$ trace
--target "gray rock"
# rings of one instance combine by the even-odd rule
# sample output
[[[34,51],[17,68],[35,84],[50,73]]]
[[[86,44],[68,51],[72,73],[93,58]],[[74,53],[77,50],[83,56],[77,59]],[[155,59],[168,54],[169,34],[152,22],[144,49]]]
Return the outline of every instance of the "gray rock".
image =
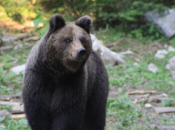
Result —
[[[17,74],[20,74],[20,72],[24,72],[25,68],[25,64],[24,64],[22,65],[21,65],[14,67],[10,69],[11,71]]]
[[[175,56],[174,56],[170,59],[169,59],[168,63],[165,68],[171,72],[173,79],[175,79]]]
[[[167,53],[168,55],[168,51],[164,50],[158,50],[154,57],[156,58],[154,59],[163,59],[164,58]]]
[[[169,61],[168,63],[170,67],[170,70],[172,74],[173,79],[175,79],[175,56],[173,56]]]
[[[153,106],[150,104],[145,104],[146,109],[147,108],[151,108]]]
[[[126,62],[122,59],[122,55],[112,51],[110,49],[103,45],[103,42],[97,39],[96,36],[91,34],[91,36],[90,34],[93,44],[93,50],[97,52],[97,53],[101,58],[103,60],[104,64],[113,65],[119,64],[120,63],[124,63]]]
[[[0,122],[2,122],[5,118],[8,114],[9,115],[11,114],[6,110],[1,110],[0,113]]]
[[[170,71],[170,65],[168,63],[165,67],[166,69]]]
[[[170,9],[163,12],[159,12],[158,8],[157,10],[156,8],[155,10],[147,12],[145,15],[145,17],[146,17],[148,21],[152,21],[159,26],[160,26],[160,27],[164,33],[166,37],[170,39],[171,38],[175,35],[175,16],[174,18],[175,14],[175,9]]]
[[[162,93],[161,96],[163,97],[167,97],[169,96],[165,93]]]
[[[153,63],[150,63],[148,67],[148,70],[154,73],[155,73],[159,70],[158,69]]]
[[[134,61],[133,66],[138,66],[139,65],[136,61],[135,63]]]
[[[168,52],[175,52],[175,48],[171,47],[173,46],[168,46]]]
[[[120,52],[121,55],[128,55],[133,54],[133,52],[129,50],[128,50],[124,52]]]

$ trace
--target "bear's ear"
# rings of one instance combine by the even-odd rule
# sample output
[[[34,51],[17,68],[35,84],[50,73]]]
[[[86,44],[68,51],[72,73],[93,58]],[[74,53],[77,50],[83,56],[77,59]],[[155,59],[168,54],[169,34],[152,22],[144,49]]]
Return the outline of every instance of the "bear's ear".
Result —
[[[59,14],[55,14],[51,17],[50,22],[50,27],[49,32],[53,32],[62,27],[65,25],[65,21],[63,17]]]
[[[89,16],[85,16],[80,18],[74,23],[77,25],[81,27],[86,30],[87,33],[90,33],[90,30],[92,25],[92,21],[90,17]]]

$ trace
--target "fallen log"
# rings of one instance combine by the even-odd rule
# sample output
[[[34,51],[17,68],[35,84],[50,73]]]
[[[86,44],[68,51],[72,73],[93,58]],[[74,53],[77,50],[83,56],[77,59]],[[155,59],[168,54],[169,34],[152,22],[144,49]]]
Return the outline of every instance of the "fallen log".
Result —
[[[33,41],[37,41],[39,39],[39,35],[35,35],[26,39],[23,40],[26,42]]]
[[[156,92],[154,91],[132,91],[127,93],[130,95],[139,94],[156,94]]]
[[[24,106],[22,105],[20,106],[13,106],[11,112],[13,114],[23,114],[24,112]]]
[[[13,119],[19,119],[26,118],[26,115],[24,114],[12,114],[11,117]]]
[[[21,34],[15,35],[15,37],[11,38],[6,38],[4,37],[0,40],[2,40],[2,43],[13,43],[18,40],[22,40],[22,39],[36,35],[37,34],[23,33]]]
[[[152,102],[161,102],[163,100],[168,100],[170,98],[164,97],[165,98],[159,97],[149,97],[148,101],[149,103]]]
[[[13,41],[21,40],[25,38],[31,34],[25,33],[21,34],[15,35],[17,36],[11,39]]]
[[[0,95],[0,100],[5,101],[10,101],[11,100],[11,96],[9,95]]]
[[[0,105],[5,105],[16,106],[14,105],[19,106],[20,106],[21,103],[17,102],[10,102],[4,101],[0,101]]]
[[[0,95],[0,100],[3,101],[10,101],[12,99],[17,98],[21,98],[21,96],[17,95]]]
[[[149,94],[144,94],[142,95],[137,95],[133,97],[135,98],[147,98],[151,95]]]
[[[157,114],[164,113],[168,113],[175,112],[175,107],[154,107],[154,111],[155,110]]]
[[[0,47],[0,51],[8,50],[9,49],[13,49],[13,46],[3,46],[5,47]]]
[[[153,129],[157,128],[159,130],[175,130],[175,126],[159,126],[153,125],[149,125],[149,127]]]
[[[110,48],[117,45],[124,43],[126,41],[125,38],[122,38],[120,39],[116,42],[107,44],[107,45],[105,46]]]

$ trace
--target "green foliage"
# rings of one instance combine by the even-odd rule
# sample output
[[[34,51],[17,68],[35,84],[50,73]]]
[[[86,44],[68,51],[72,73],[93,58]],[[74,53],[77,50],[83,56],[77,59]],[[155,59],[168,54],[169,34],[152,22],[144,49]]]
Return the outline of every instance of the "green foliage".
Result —
[[[173,114],[170,119],[170,117],[159,117],[159,118],[161,121],[162,125],[168,125],[166,126],[170,125],[168,126],[175,125],[175,116]]]
[[[116,31],[115,31],[117,35],[118,31],[118,28],[121,35],[122,33],[122,36],[127,36],[133,38],[138,38],[140,39],[148,35],[149,39],[156,39],[164,37],[161,29],[156,25],[154,23],[146,22],[144,16],[145,12],[155,9],[159,9],[161,11],[167,9],[161,2],[153,1],[148,2],[140,1],[117,1],[117,2],[113,0],[107,1],[102,0],[99,1],[97,0],[95,4],[92,4],[91,8],[95,8],[95,10],[93,9],[90,10],[91,12],[84,11],[89,15],[92,16],[96,28],[99,27],[105,27],[107,24],[111,28],[115,27]],[[80,16],[85,15],[83,14],[79,15],[75,15],[77,16],[73,18],[68,18],[68,20],[74,20]],[[111,30],[110,30],[108,35],[109,35]],[[169,6],[170,8],[170,5],[166,5]]]
[[[38,14],[35,18],[34,21],[35,30],[33,31],[38,31],[39,29],[40,37],[40,39],[43,35],[44,37],[44,35],[47,31],[49,27],[49,23],[48,20],[45,19],[43,13],[44,12],[38,11],[37,15]],[[41,26],[42,27],[39,26],[40,24]]]
[[[8,92],[7,87],[2,85],[0,87],[0,94],[7,94]]]
[[[22,86],[22,79],[23,75],[22,73],[18,75],[10,71],[9,69],[13,67],[16,62],[18,62],[18,64],[17,65],[25,63],[27,57],[30,50],[26,51],[27,50],[8,50],[10,51],[6,51],[3,55],[0,55],[0,95],[18,94],[20,95],[19,90]],[[25,56],[26,58],[24,58]]]
[[[5,10],[7,15],[13,19],[15,21],[20,22],[18,23],[23,23],[24,21],[24,16],[23,16],[26,11],[30,9],[28,9],[26,8],[30,5],[29,4],[26,0],[17,1],[19,0],[8,0],[10,1],[6,0],[0,0],[0,5],[1,5],[3,6]]]
[[[28,55],[30,50],[10,50],[4,52],[2,56],[0,53],[0,95],[17,95],[21,96],[22,84],[22,80],[23,74],[17,75],[9,70],[11,69],[12,67],[20,64],[24,64]],[[26,119],[22,119],[18,120],[11,119],[7,116],[4,121],[0,122],[0,130],[30,130]],[[8,106],[0,106],[0,110],[7,110],[11,111],[12,107],[13,106],[6,105]]]
[[[170,41],[170,42],[174,47],[175,45],[175,37],[173,37]]]
[[[37,0],[37,3],[36,1],[35,6],[37,5],[41,5],[44,10],[51,13],[59,13],[63,15],[71,21],[76,19],[84,15],[89,14],[89,15],[94,12],[95,8],[94,9],[95,1],[91,0],[72,0],[68,1],[62,0],[54,0],[50,1],[46,0]]]
[[[94,21],[94,25],[96,29],[109,25],[111,27],[120,27],[123,33],[124,33],[130,37],[141,38],[147,36],[152,39],[157,39],[163,36],[161,29],[154,24],[146,21],[144,17],[145,13],[152,10],[157,9],[161,12],[169,8],[172,8],[175,3],[174,1],[154,0],[141,0],[143,1],[137,0],[99,0],[71,0],[67,1],[61,0],[38,0],[34,1],[30,0],[31,1],[23,0],[16,0],[10,1],[0,0],[0,3],[4,8],[8,16],[21,23],[23,23],[26,18],[28,14],[31,20],[34,16],[35,29],[38,22],[46,24],[45,20],[47,21],[51,14],[55,13],[59,13],[63,15],[67,20],[72,21],[84,15],[90,15]],[[47,30],[45,29],[41,31],[41,35]],[[35,15],[31,15],[31,12],[35,13]],[[47,17],[47,19],[43,19],[42,17]]]
[[[124,93],[122,89],[120,88],[119,87],[118,91],[120,95],[119,98],[115,99],[111,98],[108,99],[107,109],[107,113],[110,117],[110,115],[114,115],[118,117],[116,118],[119,118],[119,121],[117,125],[119,125],[119,124],[123,127],[128,126],[132,124],[137,120],[138,120],[138,118],[142,117],[142,116],[134,105],[131,99],[128,98],[128,94]]]
[[[132,65],[137,61],[133,61],[133,59],[129,58],[125,58],[125,61],[127,61],[127,63],[113,67],[109,66],[107,66],[107,68],[109,76],[110,86],[114,87],[119,88],[118,91],[119,95],[116,99],[112,98],[109,98],[108,101],[107,109],[107,113],[109,117],[113,117],[113,119],[115,119],[116,124],[115,129],[131,130],[132,129],[134,130],[132,124],[136,124],[140,118],[140,120],[144,119],[141,117],[146,117],[144,125],[145,124],[154,124],[155,120],[147,113],[143,113],[143,110],[139,109],[138,105],[132,103],[134,102],[130,100],[128,96],[124,91],[130,89],[134,88],[135,90],[139,89],[140,90],[148,90],[152,89],[158,92],[159,89],[162,93],[162,91],[166,93],[170,96],[172,96],[173,97],[169,100],[164,100],[161,102],[162,106],[174,106],[174,90],[175,82],[172,78],[172,76],[170,72],[165,69],[165,66],[170,58],[175,55],[175,53],[173,52],[168,54],[164,59],[158,60],[154,59],[154,53],[148,52],[148,54],[143,57],[141,56],[138,57],[139,60],[138,65]],[[156,119],[163,125],[174,125],[175,118],[173,117],[159,115],[159,119]],[[147,70],[149,63],[153,63],[157,66],[159,71],[155,73],[153,73]],[[145,102],[140,102],[140,106],[144,107]],[[146,129],[144,126],[143,128],[139,128],[142,129]],[[140,111],[142,111],[142,114],[140,114]]]
[[[123,35],[124,37],[124,34],[122,32],[122,28],[118,27],[113,28],[109,27],[108,29],[96,34],[96,37],[97,35],[98,39],[100,39],[105,43],[109,43],[118,41]]]
[[[175,101],[174,99],[168,99],[166,100],[162,100],[161,103],[163,107],[171,106],[175,106],[174,100]]]
[[[146,22],[144,16],[145,13],[154,9],[158,9],[159,11],[163,11],[167,9],[167,8],[163,3],[163,1],[153,0],[155,1],[140,1],[136,0],[132,1],[125,0],[121,1],[115,0],[106,1],[97,0],[97,6],[98,4],[100,8],[98,10],[98,15],[96,15],[96,22],[98,26],[104,26],[107,24],[113,27],[114,26],[121,26],[124,33],[130,36],[131,37],[137,38],[141,38],[147,36],[151,37],[152,39],[156,39],[161,37],[163,36],[162,30],[152,23]],[[172,5],[166,5],[169,7]]]
[[[13,119],[8,119],[6,118],[4,122],[5,123],[0,123],[0,130],[30,130],[26,119],[15,120]]]
[[[7,106],[2,106],[1,105],[0,110],[6,110],[11,111],[12,110],[12,106],[10,105],[5,105]]]
[[[164,59],[160,60],[155,60],[153,54],[149,54],[145,56],[146,58],[141,60],[135,67],[133,64],[133,60],[128,58],[129,63],[126,64],[113,67],[108,67],[108,72],[110,76],[109,78],[111,87],[112,86],[117,86],[119,87],[131,85],[132,86],[136,86],[142,84],[145,88],[149,87],[150,88],[162,90],[165,92],[167,92],[173,96],[175,88],[174,87],[175,81],[170,77],[172,77],[170,72],[165,69],[165,67],[168,61],[167,59],[170,59],[175,53],[170,53]],[[155,73],[153,73],[147,70],[148,66],[150,62],[155,64],[158,68],[159,71]]]

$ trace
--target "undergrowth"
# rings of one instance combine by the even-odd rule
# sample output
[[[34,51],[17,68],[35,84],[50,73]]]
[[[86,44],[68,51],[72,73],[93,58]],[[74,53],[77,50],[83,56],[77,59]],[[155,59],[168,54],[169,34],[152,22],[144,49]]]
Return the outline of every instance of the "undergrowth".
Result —
[[[117,98],[108,98],[107,109],[107,118],[112,118],[115,120],[113,126],[112,124],[114,130],[118,129],[125,130],[129,130],[134,129],[150,130],[147,127],[137,123],[144,116],[141,112],[139,108],[137,108],[133,102],[125,92],[131,87],[137,87],[137,90],[141,85],[141,89],[152,89],[156,91],[160,91],[166,93],[170,95],[171,99],[162,101],[162,106],[174,106],[173,102],[175,98],[174,94],[175,88],[175,80],[173,80],[170,72],[165,69],[165,66],[170,58],[175,55],[174,51],[170,53],[163,59],[159,60],[154,59],[154,52],[149,52],[149,49],[146,55],[141,55],[137,57],[137,61],[129,57],[124,57],[126,64],[121,64],[117,66],[106,66],[109,74],[110,87],[114,86],[118,89],[119,97]],[[7,51],[0,55],[0,95],[21,95],[22,89],[22,78],[23,74],[22,73],[18,75],[9,70],[14,66],[20,65],[25,63],[28,55],[30,51],[30,49],[27,50],[13,50]],[[132,39],[125,37],[127,42],[113,49],[115,51],[118,49],[120,51],[127,49],[132,49],[127,47],[132,44],[134,47],[134,43],[141,48],[144,48],[146,44],[153,42],[165,42],[175,46],[175,39],[168,41],[160,39],[156,41],[152,41],[148,39],[144,38],[136,39]],[[29,130],[26,119],[17,120],[6,118],[4,121],[0,122],[0,130]],[[121,32],[113,29],[110,29],[105,32],[99,33],[97,34],[98,38],[103,40],[105,44],[115,42],[124,36]],[[162,124],[174,124],[175,119],[174,115],[170,120],[169,118],[160,116],[160,121],[161,119]],[[158,68],[158,72],[154,73],[147,70],[149,63],[154,63]],[[10,106],[0,106],[0,109],[10,109]],[[146,122],[151,124],[152,120],[148,117]],[[110,128],[109,122],[107,123],[106,129],[112,130]],[[141,50],[135,50],[134,53],[139,53]],[[136,61],[138,65],[133,65]]]

